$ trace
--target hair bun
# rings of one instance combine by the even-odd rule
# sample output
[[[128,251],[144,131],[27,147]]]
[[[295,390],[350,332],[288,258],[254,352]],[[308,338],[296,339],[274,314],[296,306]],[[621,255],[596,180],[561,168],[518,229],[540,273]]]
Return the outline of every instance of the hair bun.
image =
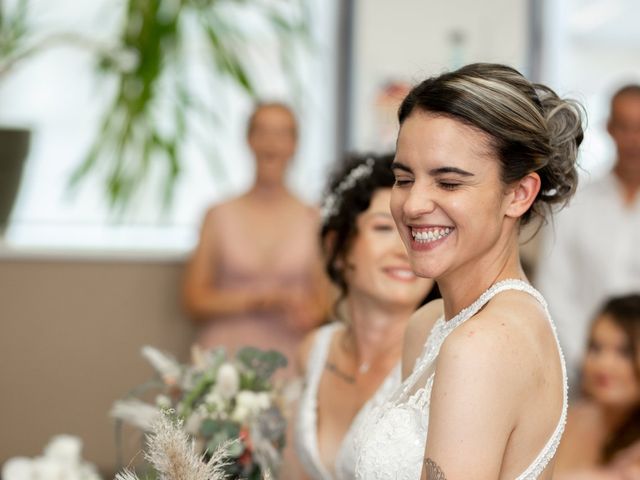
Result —
[[[584,135],[583,127],[584,109],[578,102],[568,99],[562,99],[551,89],[538,83],[535,87],[547,126],[550,151],[546,164],[538,171],[542,183],[539,198],[546,203],[552,205],[558,204],[564,206],[576,190],[578,181],[577,162],[578,148],[582,142]]]

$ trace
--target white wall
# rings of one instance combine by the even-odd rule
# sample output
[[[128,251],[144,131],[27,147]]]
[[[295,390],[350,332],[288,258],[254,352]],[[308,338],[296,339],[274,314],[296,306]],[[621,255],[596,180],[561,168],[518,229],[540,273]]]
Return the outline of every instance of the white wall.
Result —
[[[378,90],[382,84],[391,79],[415,83],[430,75],[471,62],[482,61],[507,63],[521,70],[526,67],[526,59],[528,36],[527,10],[528,0],[451,0],[447,1],[431,0],[356,0],[354,33],[355,37],[354,47],[352,111],[352,132],[351,145],[358,149],[371,149],[389,147],[381,144],[376,128],[376,115],[372,108]],[[465,37],[463,47],[457,51],[452,45],[449,37],[453,31],[461,31]]]

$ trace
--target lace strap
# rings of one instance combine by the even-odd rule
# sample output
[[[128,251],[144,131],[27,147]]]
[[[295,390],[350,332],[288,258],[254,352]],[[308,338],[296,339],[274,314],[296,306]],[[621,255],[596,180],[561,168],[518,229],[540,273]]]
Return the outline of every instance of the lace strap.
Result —
[[[562,435],[567,421],[568,403],[568,380],[564,355],[559,340],[557,330],[549,311],[547,303],[541,294],[530,285],[526,284],[526,286],[523,290],[535,297],[541,303],[543,307],[552,330],[560,358],[563,380],[563,404],[561,416],[552,435],[547,442],[536,458],[522,474],[518,476],[516,480],[534,480],[538,478],[546,468],[555,455],[561,440]]]
[[[480,295],[480,297],[470,305],[462,310],[445,324],[452,330],[472,317],[490,301],[493,297],[502,292],[509,290],[515,290],[524,291],[532,295],[547,309],[546,302],[540,293],[529,284],[519,279],[507,279],[496,283]]]

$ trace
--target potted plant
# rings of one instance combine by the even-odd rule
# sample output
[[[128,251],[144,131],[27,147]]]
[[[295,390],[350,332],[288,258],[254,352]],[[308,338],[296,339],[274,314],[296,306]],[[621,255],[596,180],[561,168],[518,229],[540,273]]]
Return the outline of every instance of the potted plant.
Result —
[[[118,53],[100,57],[101,70],[117,78],[117,91],[103,118],[102,124],[91,149],[72,175],[70,185],[75,186],[89,175],[99,175],[103,178],[104,193],[115,211],[124,211],[148,179],[151,168],[160,166],[163,176],[159,200],[164,207],[170,206],[175,186],[181,171],[184,146],[189,136],[189,115],[198,115],[210,131],[215,132],[220,126],[221,113],[199,104],[197,96],[185,76],[187,52],[195,37],[203,57],[210,59],[208,72],[212,75],[225,78],[248,96],[256,97],[254,73],[246,64],[246,54],[258,41],[242,19],[243,11],[251,9],[253,21],[275,38],[280,55],[280,69],[291,78],[294,74],[286,67],[291,63],[286,46],[292,41],[307,40],[304,0],[287,0],[280,2],[260,0],[127,0],[125,18],[118,42]]]
[[[191,115],[201,113],[202,119],[213,132],[217,128],[215,111],[202,112],[190,85],[184,76],[186,50],[195,37],[204,56],[210,60],[209,74],[225,78],[248,96],[256,96],[254,73],[246,64],[246,53],[257,44],[252,31],[241,19],[242,10],[251,10],[253,21],[274,38],[280,53],[280,68],[291,80],[293,76],[286,46],[295,41],[306,41],[308,37],[304,0],[287,0],[280,2],[265,0],[129,0],[125,1],[122,27],[114,46],[107,47],[72,33],[62,33],[34,43],[28,28],[26,0],[15,0],[16,8],[9,14],[0,8],[0,80],[20,60],[54,43],[66,42],[94,50],[100,71],[117,81],[116,93],[106,111],[92,146],[69,178],[71,189],[93,174],[103,179],[104,193],[114,211],[123,212],[142,187],[149,181],[149,171],[160,166],[164,176],[160,194],[163,206],[170,206],[175,185],[181,171],[184,146],[189,136],[188,122]],[[0,143],[10,136],[14,146],[10,147],[1,144],[2,158],[0,177],[10,182],[11,186],[0,185],[0,200],[12,200],[5,206],[0,206],[0,224],[5,225],[18,184],[28,145],[29,133],[25,130],[5,129],[0,135]],[[6,158],[10,151],[15,158],[11,164]],[[158,108],[163,108],[163,116],[157,115]]]
[[[30,133],[28,129],[12,127],[4,127],[0,125],[0,239],[3,234],[17,194],[25,160],[28,152]],[[28,31],[26,21],[26,0],[20,0],[11,15],[4,11],[2,3],[0,3],[0,78],[7,74],[16,61],[26,54],[22,47],[27,43]]]

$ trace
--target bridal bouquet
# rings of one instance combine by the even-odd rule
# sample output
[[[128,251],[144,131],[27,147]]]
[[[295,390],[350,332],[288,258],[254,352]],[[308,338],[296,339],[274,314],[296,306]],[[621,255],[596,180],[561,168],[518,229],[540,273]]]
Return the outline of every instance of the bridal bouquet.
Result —
[[[227,477],[236,478],[258,479],[269,472],[276,472],[280,465],[286,427],[286,422],[283,414],[284,404],[281,390],[273,386],[272,377],[276,370],[286,365],[286,358],[278,352],[261,350],[251,347],[243,348],[230,360],[222,348],[208,351],[204,351],[196,347],[192,352],[192,363],[188,365],[178,363],[174,358],[154,348],[146,346],[142,350],[142,354],[158,373],[158,380],[140,389],[128,398],[115,402],[110,414],[115,418],[136,426],[146,432],[151,432],[167,411],[172,412],[181,429],[194,440],[197,447],[203,454],[205,462],[223,445],[227,459],[223,467]],[[149,385],[159,388],[154,403],[143,402],[136,393],[148,389]]]

